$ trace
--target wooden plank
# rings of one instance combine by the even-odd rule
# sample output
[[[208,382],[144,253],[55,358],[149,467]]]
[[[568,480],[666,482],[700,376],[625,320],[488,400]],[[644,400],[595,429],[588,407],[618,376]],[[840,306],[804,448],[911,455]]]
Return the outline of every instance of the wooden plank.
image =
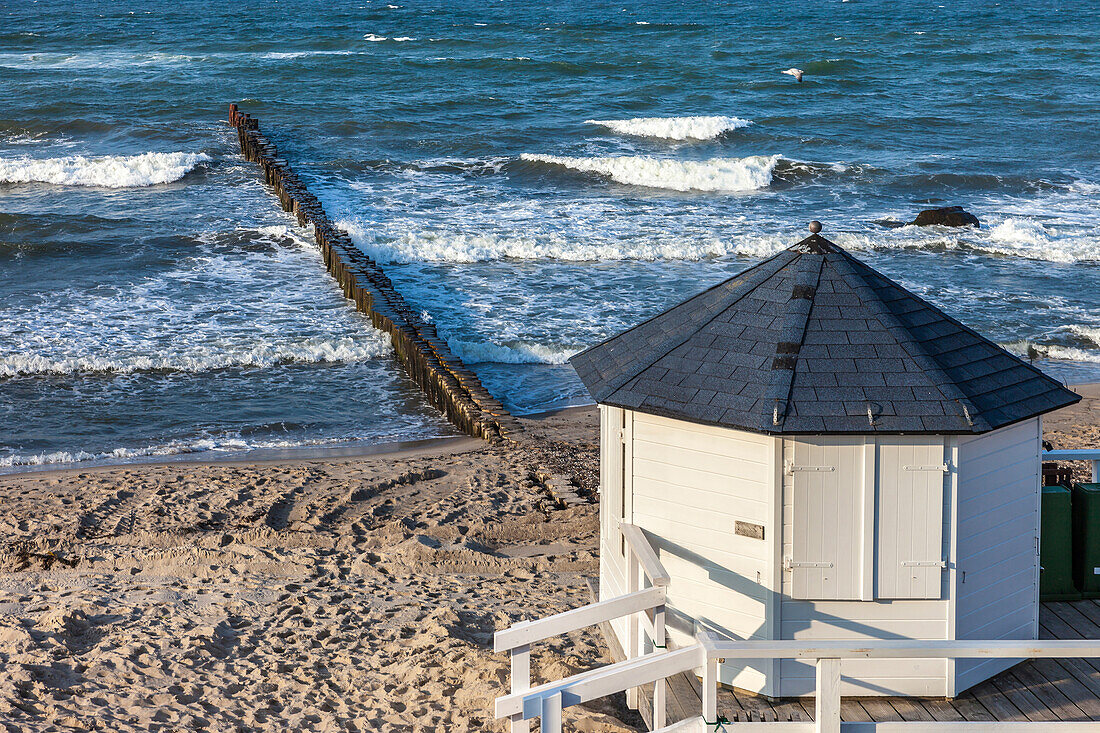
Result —
[[[951,700],[947,701],[966,721],[992,721],[998,719],[988,709],[969,692],[967,692]]]
[[[641,564],[646,574],[654,586],[668,586],[670,578],[655,552],[640,528],[632,524],[620,522],[620,530]]]
[[[701,684],[702,715],[705,721],[717,721],[718,663],[716,658],[708,657],[703,652],[703,668],[704,672]]]
[[[745,709],[740,700],[738,691],[722,686],[719,690],[719,711],[731,720],[738,720],[744,715]]]
[[[1067,696],[1035,669],[1032,662],[1026,662],[1013,668],[1012,672],[1015,676],[1057,719],[1072,721],[1089,720],[1088,716]]]
[[[1039,623],[1039,631],[1038,638],[1041,640],[1050,640],[1059,638],[1055,633],[1042,623]]]
[[[1037,673],[1074,703],[1089,719],[1100,720],[1100,697],[1097,689],[1091,688],[1082,681],[1077,679],[1071,671],[1058,660],[1035,660],[1031,665]]]
[[[841,708],[842,720],[852,722],[872,722],[873,720],[871,716],[857,699],[851,698],[842,698]]]
[[[650,609],[665,602],[664,588],[652,587],[533,621],[521,623],[494,633],[494,651],[505,651],[536,642],[641,611]]]
[[[1088,689],[1093,696],[1100,700],[1100,672],[1084,660],[1077,659],[1050,660],[1066,670],[1071,679]]]
[[[835,658],[817,659],[816,670],[816,728],[817,733],[841,733],[841,697],[840,693],[841,679],[841,660]]]
[[[987,710],[996,721],[1019,721],[1026,720],[1026,716],[1015,705],[1011,700],[1001,693],[990,679],[971,688],[969,694]]]
[[[1049,603],[1044,603],[1040,605],[1039,614],[1039,620],[1042,627],[1052,634],[1054,639],[1079,639],[1084,638],[1082,634],[1070,624],[1061,618],[1051,607]]]
[[[945,699],[935,698],[931,699],[921,699],[920,702],[933,720],[944,722],[956,722],[966,720],[966,717],[949,701]]]
[[[874,722],[893,721],[901,721],[904,719],[893,706],[890,701],[890,698],[882,697],[866,697],[858,699],[861,705]]]
[[[699,697],[693,690],[687,678],[694,677],[693,673],[688,672],[668,677],[668,690],[667,707],[670,720],[681,719],[699,715],[701,711],[701,701]]]
[[[924,701],[918,698],[898,697],[891,697],[890,703],[901,717],[906,721],[933,721],[937,719],[924,708]]]
[[[772,702],[773,712],[777,721],[808,721],[812,719],[811,717],[806,715],[802,706],[797,700],[781,699]]]
[[[1085,600],[1069,602],[1073,609],[1080,613],[1091,621],[1095,625],[1100,626],[1100,605],[1094,599],[1085,599]]]
[[[568,678],[540,685],[524,692],[497,697],[495,707],[497,719],[521,712],[526,719],[538,715],[532,702],[561,691],[568,692],[568,704],[573,705],[639,686],[706,663],[704,651],[700,645],[694,645],[658,655],[648,655],[581,673]]]
[[[1051,722],[1058,720],[1057,716],[1028,689],[1027,685],[1023,683],[1010,670],[994,677],[990,681],[1024,716],[1028,720],[1040,722],[1044,721]]]
[[[1093,622],[1070,603],[1063,601],[1061,602],[1050,602],[1046,604],[1051,611],[1072,627],[1085,638],[1094,639],[1100,638],[1100,626]]]
[[[742,709],[747,713],[754,715],[754,720],[763,720],[774,719],[774,714],[772,703],[762,696],[742,691],[736,691],[735,696]]]
[[[1090,621],[1073,606],[1065,602],[1045,602],[1040,609],[1040,619],[1042,624],[1046,625],[1056,634],[1074,638],[1080,637],[1093,639],[1100,638],[1100,628]],[[1100,670],[1100,659],[1093,657],[1085,657],[1084,662],[1096,669]]]

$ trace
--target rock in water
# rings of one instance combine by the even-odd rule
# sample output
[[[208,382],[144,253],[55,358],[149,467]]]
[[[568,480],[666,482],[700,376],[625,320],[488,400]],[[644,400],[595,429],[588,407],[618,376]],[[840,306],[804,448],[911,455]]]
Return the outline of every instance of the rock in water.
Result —
[[[966,211],[960,206],[945,207],[925,210],[920,212],[911,224],[918,226],[926,226],[937,225],[955,227],[973,226],[979,229],[980,223],[977,217]]]

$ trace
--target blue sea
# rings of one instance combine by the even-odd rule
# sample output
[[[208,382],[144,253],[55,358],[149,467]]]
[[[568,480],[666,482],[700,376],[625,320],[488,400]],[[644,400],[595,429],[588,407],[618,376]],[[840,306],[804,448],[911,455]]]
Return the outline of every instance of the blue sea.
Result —
[[[157,3],[20,0],[0,5],[0,467],[387,441],[455,434],[390,358],[387,341],[343,299],[305,231],[280,210],[224,122],[230,101],[254,115],[360,248],[379,260],[405,298],[432,318],[450,346],[514,412],[529,413],[588,401],[567,357],[796,242],[812,218],[824,222],[824,234],[940,307],[1069,383],[1100,380],[1100,7],[1092,1],[1035,3],[847,1],[726,3],[636,2],[195,2]],[[961,204],[981,219],[978,231],[900,226],[925,207]],[[805,71],[802,83],[780,72],[793,66]]]

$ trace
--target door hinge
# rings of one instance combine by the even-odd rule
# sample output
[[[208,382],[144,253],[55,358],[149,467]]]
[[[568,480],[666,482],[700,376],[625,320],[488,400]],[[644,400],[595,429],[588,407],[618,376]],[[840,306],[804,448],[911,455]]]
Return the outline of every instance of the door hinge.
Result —
[[[784,560],[784,568],[788,570],[795,568],[833,568],[833,562],[820,562],[794,561],[791,557],[786,557]]]
[[[904,561],[900,564],[904,567],[935,567],[946,568],[947,564],[945,560],[934,561],[930,560],[928,561]]]
[[[908,471],[930,471],[949,472],[949,465],[946,463],[938,465],[907,465],[903,466],[903,470]]]
[[[788,462],[787,467],[787,473],[790,474],[796,472],[832,472],[836,470],[836,466],[812,466],[794,465]]]

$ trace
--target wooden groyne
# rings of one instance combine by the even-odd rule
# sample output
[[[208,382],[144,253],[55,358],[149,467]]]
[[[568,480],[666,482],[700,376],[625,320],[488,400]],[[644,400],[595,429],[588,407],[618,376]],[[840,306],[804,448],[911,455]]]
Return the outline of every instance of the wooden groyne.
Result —
[[[389,335],[397,358],[412,379],[425,393],[432,404],[443,412],[449,420],[465,433],[491,441],[514,441],[523,428],[489,392],[437,334],[435,326],[422,318],[394,288],[380,266],[353,244],[348,234],[334,225],[320,203],[285,159],[281,158],[275,145],[261,133],[258,120],[240,112],[236,104],[230,104],[229,123],[237,129],[241,151],[246,160],[256,162],[263,171],[265,181],[275,192],[283,209],[294,214],[302,227],[311,226],[328,270],[360,311],[368,315],[373,325]]]

